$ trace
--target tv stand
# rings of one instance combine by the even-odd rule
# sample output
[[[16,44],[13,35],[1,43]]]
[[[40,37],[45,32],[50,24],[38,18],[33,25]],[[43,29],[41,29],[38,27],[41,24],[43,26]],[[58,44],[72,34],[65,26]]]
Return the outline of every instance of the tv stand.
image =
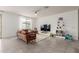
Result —
[[[48,33],[50,31],[41,31],[41,33]]]

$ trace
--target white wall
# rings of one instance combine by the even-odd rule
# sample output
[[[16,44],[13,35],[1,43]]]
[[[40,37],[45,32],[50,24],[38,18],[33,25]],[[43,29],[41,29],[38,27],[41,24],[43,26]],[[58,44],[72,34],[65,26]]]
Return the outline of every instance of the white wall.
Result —
[[[78,10],[78,41],[79,39],[79,8]]]
[[[2,36],[2,15],[0,13],[0,39]]]
[[[33,30],[36,26],[37,18],[32,18],[32,28]]]
[[[74,11],[65,12],[60,14],[53,15],[41,18],[40,17],[36,23],[37,26],[36,26],[40,32],[40,26],[43,24],[51,24],[51,32],[55,33],[58,19],[59,17],[63,17],[65,25],[65,31],[66,33],[69,32],[67,33],[72,34],[75,40],[78,40],[78,10],[74,10]]]
[[[31,21],[32,24],[31,23],[30,29],[31,27],[32,29],[32,25],[33,24],[33,27],[36,22],[34,24],[34,20],[33,22],[31,20],[32,19],[24,16],[21,16],[14,13],[7,12],[3,12],[1,13],[2,15],[2,38],[12,37],[16,36],[17,29],[18,30],[20,30],[20,20],[30,20]]]
[[[19,23],[18,25],[19,20],[19,16],[15,14],[7,12],[3,12],[2,15],[2,36],[3,38],[16,36],[16,32],[18,28],[18,27]]]

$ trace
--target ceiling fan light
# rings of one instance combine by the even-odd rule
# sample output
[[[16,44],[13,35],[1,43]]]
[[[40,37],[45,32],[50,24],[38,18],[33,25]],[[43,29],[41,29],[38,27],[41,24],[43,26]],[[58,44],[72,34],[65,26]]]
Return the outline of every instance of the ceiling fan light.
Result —
[[[37,16],[37,13],[35,13],[35,16]]]

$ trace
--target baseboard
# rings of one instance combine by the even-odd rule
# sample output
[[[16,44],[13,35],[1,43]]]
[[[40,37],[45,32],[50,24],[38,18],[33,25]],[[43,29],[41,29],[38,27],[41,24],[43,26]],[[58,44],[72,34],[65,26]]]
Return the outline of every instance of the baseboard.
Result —
[[[2,37],[2,39],[7,39],[16,38],[18,36],[10,36],[6,37]]]

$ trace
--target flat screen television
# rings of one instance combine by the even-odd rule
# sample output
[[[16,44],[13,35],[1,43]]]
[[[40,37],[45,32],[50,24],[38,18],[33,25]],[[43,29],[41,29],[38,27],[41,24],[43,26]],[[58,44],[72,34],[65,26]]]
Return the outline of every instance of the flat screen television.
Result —
[[[46,24],[42,25],[40,29],[42,30],[40,31],[50,31],[51,27],[50,24]]]

